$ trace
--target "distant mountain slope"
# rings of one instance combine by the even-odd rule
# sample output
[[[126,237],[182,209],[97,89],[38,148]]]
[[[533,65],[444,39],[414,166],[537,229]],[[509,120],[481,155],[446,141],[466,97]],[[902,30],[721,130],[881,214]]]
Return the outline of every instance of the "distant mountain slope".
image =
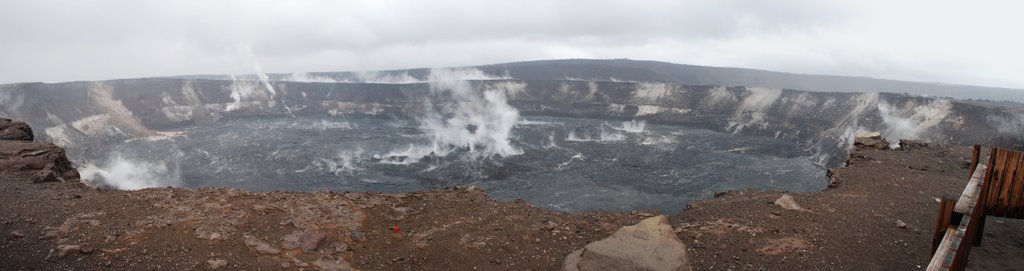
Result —
[[[628,81],[674,83],[689,85],[708,85],[762,87],[814,91],[843,92],[879,92],[902,93],[925,96],[948,97],[959,99],[983,99],[987,100],[1024,102],[1024,89],[1018,89],[890,80],[862,77],[798,74],[751,69],[689,65],[664,62],[621,59],[600,60],[596,59],[565,59],[516,62],[467,67],[476,68],[493,75],[504,75],[523,80],[568,80]],[[394,78],[403,76],[423,80],[429,75],[430,68],[364,72],[320,72],[303,74],[304,78],[296,81],[306,81],[310,79],[362,82],[368,73],[376,77],[389,77]],[[224,75],[190,75],[177,77],[192,79],[230,79]],[[291,74],[269,74],[271,81],[297,80]]]
[[[860,77],[799,74],[740,68],[730,68],[688,65],[654,61],[643,61],[622,59],[608,60],[600,60],[578,59],[579,60],[544,60],[487,65],[478,67],[486,72],[499,74],[505,71],[512,77],[525,80],[555,80],[568,78],[591,79],[612,79],[631,81],[647,81],[666,82],[694,85],[748,86],[815,91],[854,92],[876,92],[907,93],[917,95],[948,97],[963,99],[978,99],[1024,101],[1024,90],[1018,89],[901,81]]]

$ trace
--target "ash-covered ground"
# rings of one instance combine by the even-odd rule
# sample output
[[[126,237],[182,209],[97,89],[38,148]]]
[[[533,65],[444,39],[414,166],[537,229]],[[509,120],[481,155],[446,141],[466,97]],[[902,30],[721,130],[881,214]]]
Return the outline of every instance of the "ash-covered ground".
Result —
[[[113,185],[128,189],[156,184],[186,187],[228,187],[254,191],[289,190],[312,191],[320,190],[351,191],[404,192],[465,185],[483,186],[495,198],[504,200],[521,199],[539,207],[564,211],[658,209],[675,213],[691,201],[712,196],[715,192],[747,188],[798,191],[815,191],[825,188],[825,166],[815,164],[811,153],[793,142],[769,137],[738,136],[709,130],[632,121],[533,116],[522,117],[515,123],[503,152],[488,152],[478,149],[496,147],[473,145],[474,149],[445,146],[434,139],[436,130],[423,129],[414,121],[390,118],[349,116],[345,117],[294,117],[246,118],[220,121],[214,125],[192,127],[170,131],[179,136],[149,140],[134,140],[87,151],[87,161],[100,167]],[[485,128],[468,125],[465,129],[472,133]],[[82,173],[89,178],[90,170],[88,165]]]

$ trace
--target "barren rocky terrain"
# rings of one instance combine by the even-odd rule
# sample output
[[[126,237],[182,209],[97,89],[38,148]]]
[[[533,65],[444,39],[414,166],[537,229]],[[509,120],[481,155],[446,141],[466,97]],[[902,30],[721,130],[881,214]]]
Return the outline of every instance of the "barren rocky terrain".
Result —
[[[106,269],[157,270],[221,269],[243,270],[558,270],[566,256],[591,242],[605,238],[623,226],[654,216],[656,212],[603,213],[597,212],[571,214],[539,209],[520,201],[496,201],[474,186],[400,194],[282,191],[258,193],[229,189],[195,189],[161,188],[126,191],[95,189],[76,181],[77,173],[64,169],[68,162],[62,151],[50,143],[4,140],[0,143],[0,257],[1,270],[89,270]],[[920,270],[927,264],[937,197],[956,197],[967,183],[966,148],[917,145],[899,150],[860,148],[851,155],[846,167],[832,170],[832,187],[822,192],[744,191],[723,192],[712,199],[696,202],[678,214],[671,214],[669,222],[687,247],[693,270]],[[976,270],[1013,268],[1020,265],[1002,255],[1019,251],[1022,244],[1002,238],[1013,232],[1012,224],[991,219],[983,249],[974,251],[972,267]]]

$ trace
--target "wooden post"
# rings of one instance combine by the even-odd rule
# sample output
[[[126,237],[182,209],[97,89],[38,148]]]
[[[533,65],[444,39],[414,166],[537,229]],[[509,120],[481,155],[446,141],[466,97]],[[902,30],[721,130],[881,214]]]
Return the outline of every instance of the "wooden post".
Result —
[[[979,165],[975,171],[960,197],[958,200],[941,199],[939,203],[939,212],[937,216],[936,226],[933,238],[933,255],[926,270],[946,270],[959,271],[964,270],[972,246],[968,244],[974,243],[979,221],[984,215],[981,211],[983,207],[980,201],[982,192],[985,188],[983,178],[990,172],[986,166]],[[949,204],[953,205],[952,210],[947,209]]]
[[[974,173],[979,163],[980,156],[981,150],[981,145],[977,144],[975,144],[974,146],[973,144],[972,157],[969,166],[969,171],[968,178],[970,178]]]
[[[977,224],[974,230],[971,234],[972,245],[976,247],[981,245],[983,231],[986,221],[986,216],[984,215],[985,187],[986,183],[988,180],[984,178],[985,174],[982,174],[982,191],[978,196],[978,203],[975,210],[977,214],[978,219],[976,220]],[[973,144],[972,159],[969,169],[970,175],[972,178],[980,162],[981,152],[981,145],[976,144],[974,146]],[[986,167],[986,170],[991,170]]]
[[[976,247],[980,246],[982,241],[984,228],[986,222],[986,218],[987,216],[982,213],[983,214],[979,214],[979,218],[977,222],[976,230],[973,233],[973,239],[972,245]]]
[[[989,157],[985,171],[982,176],[982,190],[979,195],[978,204],[981,205],[980,210],[980,217],[978,226],[973,234],[973,240],[972,245],[976,246],[980,246],[982,242],[984,231],[984,227],[987,220],[986,217],[991,213],[987,209],[989,205],[987,203],[990,191],[992,189],[992,181],[995,169],[995,160],[997,156],[997,148],[991,148],[989,152]]]
[[[990,203],[993,197],[992,195],[998,188],[994,182],[998,175],[996,172],[998,170],[996,161],[999,152],[999,148],[990,148],[989,157],[982,185],[982,191],[980,196],[979,204],[983,204],[983,213],[986,215],[990,215],[995,214],[991,207],[995,204]]]
[[[950,226],[953,219],[953,211],[956,201],[948,198],[942,198],[939,203],[936,224],[933,233],[933,242],[930,253],[935,254],[936,250]]]

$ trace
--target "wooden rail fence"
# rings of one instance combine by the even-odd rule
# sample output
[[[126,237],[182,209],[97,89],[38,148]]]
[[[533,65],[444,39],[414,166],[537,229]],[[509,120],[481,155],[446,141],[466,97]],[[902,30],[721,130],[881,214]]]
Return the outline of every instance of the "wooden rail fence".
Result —
[[[992,148],[986,165],[979,165],[981,148],[975,144],[969,171],[970,180],[959,199],[940,199],[932,247],[933,255],[927,270],[964,270],[972,246],[980,246],[986,217],[990,216],[1010,218],[1024,218],[1024,153],[1000,148]]]

